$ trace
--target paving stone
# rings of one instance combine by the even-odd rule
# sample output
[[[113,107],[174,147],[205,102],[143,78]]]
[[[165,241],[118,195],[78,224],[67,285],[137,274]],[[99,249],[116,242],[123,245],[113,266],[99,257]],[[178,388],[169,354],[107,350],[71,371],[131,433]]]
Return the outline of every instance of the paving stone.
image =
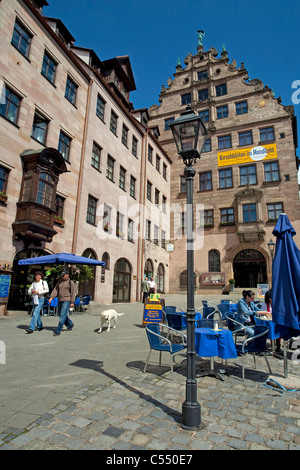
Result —
[[[164,372],[164,376],[157,376],[154,368],[151,373],[129,372],[124,368],[125,375],[106,377],[104,383],[102,374],[90,375],[88,383],[83,386],[69,388],[67,393],[55,393],[51,390],[45,394],[45,399],[51,398],[54,407],[37,417],[33,415],[33,421],[18,427],[13,423],[5,425],[5,421],[0,419],[0,450],[26,449],[31,450],[96,450],[100,449],[115,450],[148,450],[155,452],[162,450],[183,450],[185,453],[190,450],[300,450],[300,404],[299,395],[290,393],[282,395],[263,386],[260,381],[260,370],[265,370],[264,358],[257,357],[258,373],[247,374],[247,380],[243,383],[240,379],[240,370],[233,365],[230,366],[231,375],[226,374],[224,383],[210,377],[203,377],[198,383],[198,391],[203,429],[191,432],[180,428],[182,404],[185,400],[185,366],[174,372],[174,381],[170,381],[170,372]],[[15,405],[21,403],[22,391],[17,389],[12,395]],[[272,365],[274,373],[282,373],[283,363]],[[93,371],[94,363],[87,360],[88,371]],[[147,351],[142,348],[139,357],[146,357]],[[87,316],[86,321],[90,321],[91,316]],[[108,341],[114,340],[111,334]],[[197,366],[203,361],[197,360]],[[90,357],[94,357],[94,351]],[[275,362],[274,358],[269,360]]]
[[[111,437],[119,437],[124,431],[124,429],[122,429],[114,427],[108,427],[103,433],[103,435],[107,435]]]
[[[77,417],[72,423],[72,425],[81,428],[83,428],[87,426],[92,423],[92,420],[88,419],[90,420],[81,417]]]

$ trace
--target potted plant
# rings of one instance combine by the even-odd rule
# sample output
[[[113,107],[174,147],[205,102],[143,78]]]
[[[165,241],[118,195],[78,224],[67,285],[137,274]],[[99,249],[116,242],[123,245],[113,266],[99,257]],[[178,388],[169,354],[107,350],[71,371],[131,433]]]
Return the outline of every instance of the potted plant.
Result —
[[[235,279],[229,279],[229,283],[231,288],[231,292],[235,291],[234,290],[235,283]]]
[[[112,227],[111,229],[110,223],[106,222],[108,223],[105,223],[104,227],[104,231],[110,232],[111,234],[112,230]]]
[[[54,218],[54,222],[60,225],[64,226],[65,222],[65,221],[61,216],[57,215],[55,215]]]
[[[6,203],[7,201],[7,194],[4,192],[0,192],[0,202]]]

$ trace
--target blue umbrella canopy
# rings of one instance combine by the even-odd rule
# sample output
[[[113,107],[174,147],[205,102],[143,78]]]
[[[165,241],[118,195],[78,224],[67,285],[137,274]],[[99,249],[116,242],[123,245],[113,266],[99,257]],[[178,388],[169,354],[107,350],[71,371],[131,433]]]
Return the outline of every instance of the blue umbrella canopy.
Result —
[[[273,322],[293,329],[300,330],[300,251],[297,247],[293,239],[296,233],[286,214],[281,214],[272,233],[276,238],[276,246],[272,272],[272,308]]]
[[[18,263],[20,265],[27,265],[48,264],[76,264],[95,265],[104,266],[105,262],[94,259],[80,256],[70,253],[56,253],[58,254],[53,254],[42,256],[24,259],[19,260]]]

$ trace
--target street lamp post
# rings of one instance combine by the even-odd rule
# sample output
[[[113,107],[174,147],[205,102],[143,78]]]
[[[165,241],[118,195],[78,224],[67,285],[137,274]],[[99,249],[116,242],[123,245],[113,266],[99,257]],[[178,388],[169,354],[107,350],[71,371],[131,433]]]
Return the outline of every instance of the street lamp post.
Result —
[[[186,391],[186,397],[185,401],[182,405],[182,421],[181,425],[184,429],[191,430],[196,430],[202,428],[201,419],[201,410],[200,405],[197,400],[197,386],[195,364],[195,319],[194,296],[194,245],[193,222],[193,179],[196,173],[193,166],[200,157],[203,145],[207,137],[207,131],[200,117],[195,114],[189,104],[185,112],[176,120],[169,125],[172,131],[177,148],[177,150],[185,165],[184,173],[186,177],[187,199],[187,368]]]
[[[268,243],[268,247],[271,255],[272,261],[273,262],[275,248],[275,244],[271,238]]]

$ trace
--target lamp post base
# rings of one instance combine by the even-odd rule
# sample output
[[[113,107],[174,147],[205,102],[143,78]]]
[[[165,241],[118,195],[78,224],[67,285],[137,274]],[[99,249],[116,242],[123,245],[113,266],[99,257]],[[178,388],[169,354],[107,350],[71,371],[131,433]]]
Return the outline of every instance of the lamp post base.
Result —
[[[182,429],[196,431],[194,430],[199,430],[204,428],[204,424],[202,423],[201,422],[201,408],[199,403],[198,403],[194,405],[183,403],[182,408],[182,423],[179,424]]]

